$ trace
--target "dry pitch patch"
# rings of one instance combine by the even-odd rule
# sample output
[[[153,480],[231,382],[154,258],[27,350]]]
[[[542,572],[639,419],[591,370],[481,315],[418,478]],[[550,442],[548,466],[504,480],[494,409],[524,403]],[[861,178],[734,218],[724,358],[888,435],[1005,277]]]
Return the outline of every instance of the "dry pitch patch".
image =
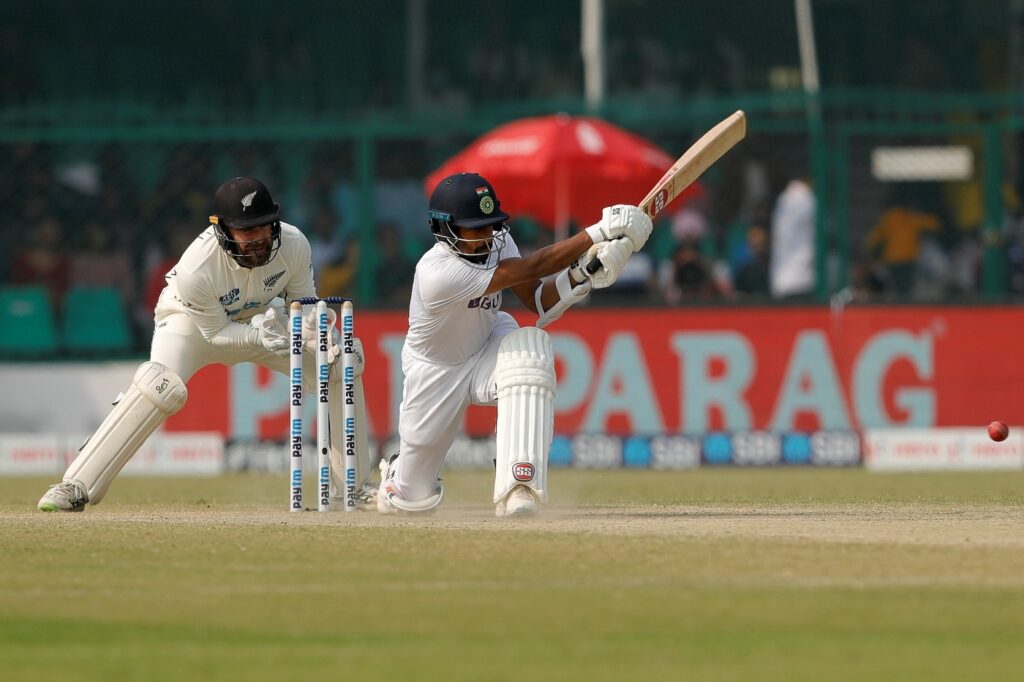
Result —
[[[12,531],[14,527],[87,531],[117,527],[181,526],[198,530],[237,527],[240,533],[286,525],[293,528],[346,530],[401,529],[412,532],[493,533],[519,532],[616,536],[647,536],[688,540],[720,540],[729,539],[932,546],[964,549],[995,547],[1024,550],[1024,509],[982,505],[956,507],[925,504],[848,504],[829,506],[773,506],[769,508],[735,506],[597,505],[570,507],[550,505],[539,518],[507,520],[495,519],[490,506],[479,508],[451,506],[429,516],[415,518],[387,516],[371,513],[291,514],[261,507],[249,510],[140,509],[137,505],[113,504],[78,515],[47,515],[32,511],[4,509],[0,513],[0,524]]]
[[[683,582],[744,583],[791,585],[962,585],[1024,587],[1024,476],[1017,474],[877,476],[860,471],[729,471],[695,472],[552,472],[552,501],[539,519],[510,521],[495,519],[488,495],[491,476],[486,472],[449,472],[447,503],[436,515],[418,518],[383,516],[373,513],[290,514],[273,503],[285,488],[280,477],[241,476],[173,481],[123,479],[117,482],[104,504],[75,515],[45,515],[30,509],[40,484],[13,491],[17,480],[0,480],[0,539],[19,536],[100,537],[100,543],[118,538],[144,541],[165,533],[243,537],[258,547],[261,542],[300,543],[306,538],[344,537],[345,542],[373,544],[398,539],[406,548],[449,543],[457,553],[461,538],[486,547],[508,547],[508,541],[551,549],[583,543],[607,552],[653,551],[686,557],[689,567],[678,576]],[[694,569],[692,554],[712,562],[704,573]],[[746,570],[742,555],[754,562],[757,570]],[[870,557],[852,562],[851,556]]]
[[[408,560],[443,537],[445,545],[459,546],[460,538],[478,547],[494,547],[512,542],[526,547],[542,543],[553,550],[588,542],[594,553],[619,552],[640,557],[650,551],[686,558],[686,566],[668,582],[680,585],[793,586],[964,586],[1024,588],[1024,509],[993,506],[951,508],[927,504],[887,505],[846,504],[833,506],[717,507],[645,505],[550,507],[541,518],[511,521],[494,519],[490,508],[447,508],[427,518],[384,517],[373,513],[323,515],[311,512],[297,515],[263,508],[252,510],[154,510],[129,507],[55,517],[20,511],[0,511],[0,537],[95,537],[100,549],[104,543],[147,542],[167,537],[234,538],[241,544],[261,545],[261,536],[269,534],[271,541],[297,545],[296,553],[311,549],[310,542],[378,543],[393,539],[409,549]],[[523,582],[523,589],[546,580],[540,576]],[[587,583],[587,575],[579,575],[580,584]],[[597,583],[615,584],[612,578]]]
[[[1015,473],[878,476],[859,471],[728,471],[702,472],[553,472],[551,501],[540,518],[510,522],[494,518],[489,498],[490,476],[487,472],[448,472],[448,498],[439,513],[419,518],[384,516],[373,513],[289,514],[274,503],[284,493],[284,478],[269,476],[237,476],[207,479],[119,479],[104,503],[81,514],[55,515],[37,512],[33,505],[47,482],[41,479],[0,478],[0,534],[26,527],[80,529],[114,525],[259,528],[285,524],[292,528],[371,529],[497,533],[524,531],[535,533],[645,536],[691,540],[737,539],[932,546],[968,549],[975,547],[1024,549],[1024,475]]]

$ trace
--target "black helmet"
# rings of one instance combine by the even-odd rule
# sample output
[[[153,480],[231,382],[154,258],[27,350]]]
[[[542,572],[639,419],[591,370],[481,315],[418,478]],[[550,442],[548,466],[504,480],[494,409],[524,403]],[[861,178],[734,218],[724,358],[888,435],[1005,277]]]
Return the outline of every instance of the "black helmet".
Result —
[[[228,254],[245,267],[256,267],[264,265],[274,258],[280,246],[281,227],[279,217],[279,204],[275,203],[265,185],[257,179],[246,177],[238,177],[223,183],[215,192],[213,212],[210,218],[220,244]],[[238,241],[234,240],[224,228],[230,228],[243,231],[270,224],[271,228],[271,248],[268,254],[257,262],[250,262],[253,256],[241,252]]]
[[[510,217],[500,209],[500,203],[492,186],[486,179],[476,173],[458,173],[443,179],[434,190],[430,198],[428,214],[430,226],[436,241],[447,245],[454,252],[472,262],[479,264],[486,263],[491,253],[499,251],[503,247],[508,228],[506,222]],[[477,228],[494,226],[494,234],[487,253],[465,254],[458,246],[459,242],[476,241],[462,239],[455,232],[453,227]]]

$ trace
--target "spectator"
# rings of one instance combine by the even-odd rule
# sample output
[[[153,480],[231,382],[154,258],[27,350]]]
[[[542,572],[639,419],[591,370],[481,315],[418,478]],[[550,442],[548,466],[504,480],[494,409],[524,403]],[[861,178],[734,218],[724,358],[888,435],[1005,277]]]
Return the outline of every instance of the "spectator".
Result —
[[[1017,295],[1024,294],[1024,229],[1017,218],[1017,224],[1006,251],[1007,287],[1009,292]]]
[[[73,225],[95,214],[99,205],[99,198],[101,187],[100,170],[95,162],[80,157],[57,165],[54,172],[53,194],[51,200],[54,211],[65,222]]]
[[[315,280],[320,283],[324,270],[339,263],[344,259],[345,243],[341,236],[340,224],[337,215],[331,208],[324,206],[317,211],[312,221],[312,233],[309,239],[312,252],[312,264]]]
[[[378,223],[387,222],[398,228],[403,239],[421,239],[425,231],[422,225],[422,216],[426,213],[427,203],[417,171],[412,168],[409,156],[417,154],[419,146],[404,150],[395,149],[392,153],[383,155],[374,189],[375,214]]]
[[[404,307],[409,299],[415,269],[414,264],[408,261],[402,251],[402,240],[398,226],[391,222],[381,222],[378,227],[376,233],[377,258],[374,281],[376,302],[380,305],[390,307]]]
[[[770,284],[772,296],[778,298],[795,298],[806,297],[813,294],[816,282],[815,263],[816,198],[808,179],[798,179],[792,179],[779,196],[772,214]]]
[[[63,241],[62,226],[53,215],[46,215],[37,224],[29,236],[30,244],[16,254],[12,265],[10,282],[17,285],[40,285],[48,289],[52,305],[57,309],[61,305],[68,286],[68,259],[63,250]]]
[[[753,226],[747,230],[747,245],[750,257],[737,271],[734,280],[734,287],[736,292],[744,295],[767,296],[770,292],[770,285],[769,280],[771,263],[768,248],[768,238],[765,228],[758,226]]]
[[[951,283],[952,278],[951,266],[952,262],[950,256],[936,237],[931,235],[922,235],[919,251],[912,280],[913,284],[911,293],[915,300],[929,300],[938,301],[944,298]]]
[[[862,260],[854,264],[851,274],[851,286],[853,297],[853,301],[862,303],[873,301],[885,293],[885,282],[874,263]]]
[[[671,232],[676,241],[680,243],[686,240],[691,239],[699,242],[709,234],[709,222],[707,217],[708,207],[708,194],[697,184],[697,189],[692,193],[692,197],[671,217]]]
[[[883,212],[875,226],[867,236],[866,245],[870,251],[879,255],[887,271],[894,293],[903,296],[909,294],[911,290],[920,250],[921,235],[925,232],[938,230],[939,226],[939,218],[935,214],[916,211],[896,203],[891,203],[887,209]]]
[[[95,286],[116,288],[120,292],[122,303],[128,307],[133,303],[135,292],[134,274],[129,256],[126,252],[111,248],[112,236],[109,230],[98,221],[90,220],[83,230],[83,244],[70,258],[70,277],[72,286]]]
[[[770,197],[768,170],[765,163],[758,157],[748,151],[742,159],[741,178],[743,191],[736,217],[740,220],[750,223],[756,220],[766,212]]]
[[[698,299],[716,294],[716,288],[712,278],[711,267],[699,250],[694,239],[686,239],[678,245],[671,260],[662,271],[662,282],[666,301],[671,304],[676,304],[682,301]]]
[[[337,214],[329,207],[323,206],[317,212],[313,222],[313,233],[310,240],[315,281],[321,296],[343,296],[350,295],[350,288],[355,283],[356,270],[359,263],[359,241],[343,239]]]
[[[164,164],[163,175],[150,196],[140,204],[140,211],[143,223],[154,224],[160,221],[173,220],[188,221],[190,217],[186,203],[182,199],[196,183],[194,168],[193,150],[182,147],[173,150]]]
[[[958,238],[958,243],[954,244],[950,251],[947,284],[951,292],[959,294],[969,294],[977,292],[980,280],[983,252],[977,235],[972,233],[959,233]]]

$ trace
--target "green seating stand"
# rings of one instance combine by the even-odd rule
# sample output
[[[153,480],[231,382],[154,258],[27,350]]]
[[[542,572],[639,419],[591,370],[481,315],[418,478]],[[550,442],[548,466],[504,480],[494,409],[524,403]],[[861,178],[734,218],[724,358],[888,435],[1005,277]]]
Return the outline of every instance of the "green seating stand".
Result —
[[[57,351],[58,343],[53,310],[47,289],[41,286],[2,286],[0,290],[0,356],[12,357],[40,356]]]
[[[70,289],[64,299],[61,330],[64,347],[72,354],[102,352],[128,352],[131,348],[132,340],[126,312],[119,290],[109,287],[81,286]]]

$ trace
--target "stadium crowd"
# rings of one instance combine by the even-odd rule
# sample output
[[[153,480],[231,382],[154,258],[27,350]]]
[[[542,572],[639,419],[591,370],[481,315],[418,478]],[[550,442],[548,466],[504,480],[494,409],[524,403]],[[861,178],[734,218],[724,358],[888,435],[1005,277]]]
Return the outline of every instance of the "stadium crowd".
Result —
[[[9,216],[0,233],[0,282],[6,285],[43,285],[58,311],[69,288],[86,285],[116,289],[140,339],[148,337],[153,307],[165,274],[192,238],[208,225],[210,190],[223,176],[248,174],[265,179],[281,202],[284,219],[304,229],[313,244],[315,274],[324,295],[353,295],[361,259],[358,229],[372,230],[374,306],[398,308],[407,304],[414,262],[432,241],[426,226],[422,155],[381,152],[373,193],[374,223],[362,227],[358,193],[350,177],[350,154],[343,145],[319,151],[290,176],[284,171],[287,155],[278,149],[236,145],[227,150],[183,146],[169,151],[152,180],[144,184],[119,145],[108,145],[93,157],[57,158],[53,148],[26,144],[12,147],[6,172],[22,178],[21,188],[1,199]],[[807,180],[779,170],[768,150],[755,142],[725,162],[721,175],[708,180],[692,200],[674,207],[661,222],[649,247],[632,259],[627,272],[601,304],[673,305],[733,302],[809,302],[816,291],[816,210],[814,194]],[[850,247],[853,294],[858,301],[931,300],[978,291],[980,253],[973,193],[962,189],[945,197],[922,197],[921,189],[894,187],[869,231]],[[1024,293],[1024,242],[1011,219],[1007,257],[1010,292]],[[512,227],[525,252],[551,242],[551,231],[523,218]],[[943,213],[933,211],[934,206],[950,207]]]
[[[353,142],[232,141],[211,137],[208,142],[65,144],[14,141],[1,147],[0,173],[13,180],[0,189],[0,286],[44,286],[54,310],[61,312],[68,291],[85,285],[116,290],[139,348],[145,345],[164,274],[191,239],[206,226],[211,190],[227,177],[250,174],[265,181],[283,207],[283,218],[304,230],[313,244],[316,277],[324,295],[352,294],[366,268],[372,268],[372,305],[404,307],[416,258],[429,245],[422,180],[440,155],[430,140],[376,141],[372,211],[366,211],[355,183]],[[67,49],[53,54],[34,36],[51,25],[27,15],[0,30],[5,61],[15,67],[0,72],[0,93],[16,115],[31,115],[31,104],[50,101],[55,112],[82,113],[59,98],[80,90],[126,117],[153,115],[140,106],[185,102],[176,113],[216,118],[226,111],[241,117],[285,110],[363,120],[439,115],[470,118],[512,103],[580,102],[583,68],[578,51],[563,48],[580,42],[578,6],[543,3],[548,22],[527,22],[515,5],[493,7],[504,19],[465,10],[471,3],[431,5],[422,25],[432,44],[453,44],[457,49],[424,51],[421,80],[404,77],[403,26],[390,15],[405,4],[379,8],[381,21],[338,41],[332,31],[345,31],[347,24],[316,20],[302,8],[272,27],[249,13],[240,18],[225,9],[197,32],[238,21],[253,30],[219,68],[200,55],[163,79],[151,78],[150,51],[126,52],[132,60],[78,54],[78,32],[60,36]],[[664,215],[648,248],[634,257],[618,286],[593,304],[670,305],[820,301],[839,268],[849,270],[848,299],[859,301],[940,301],[978,293],[983,249],[980,181],[896,187],[855,208],[865,215],[848,231],[848,244],[835,244],[834,216],[819,216],[809,171],[806,134],[798,140],[752,136],[705,179],[702,193]],[[764,26],[726,23],[713,2],[693,5],[704,19],[697,23],[675,17],[656,22],[636,3],[609,3],[608,98],[676,109],[716,97],[799,88],[791,54],[762,59],[750,37],[764,33]],[[993,39],[983,26],[970,35],[941,36],[930,30],[936,12],[955,12],[951,4],[917,3],[863,9],[856,27],[820,40],[851,40],[850,35],[870,35],[876,48],[850,62],[823,60],[824,80],[837,87],[889,86],[909,91],[992,91],[1004,84],[1006,69],[990,63]],[[1024,231],[1018,192],[1005,188],[1002,290],[1024,295]],[[90,50],[113,41],[130,17],[95,18],[85,12],[77,18]],[[526,219],[512,225],[524,251],[550,242],[551,231]],[[388,58],[368,64],[359,49],[371,43],[396,46]],[[675,130],[675,138],[658,140],[671,152],[691,138]],[[846,10],[823,5],[823,32],[847,23],[828,20],[828,13]],[[156,53],[173,31],[146,33]],[[876,20],[894,13],[900,18],[898,35]],[[791,20],[779,13],[774,30],[790,30]],[[298,36],[281,43],[278,33]]]

